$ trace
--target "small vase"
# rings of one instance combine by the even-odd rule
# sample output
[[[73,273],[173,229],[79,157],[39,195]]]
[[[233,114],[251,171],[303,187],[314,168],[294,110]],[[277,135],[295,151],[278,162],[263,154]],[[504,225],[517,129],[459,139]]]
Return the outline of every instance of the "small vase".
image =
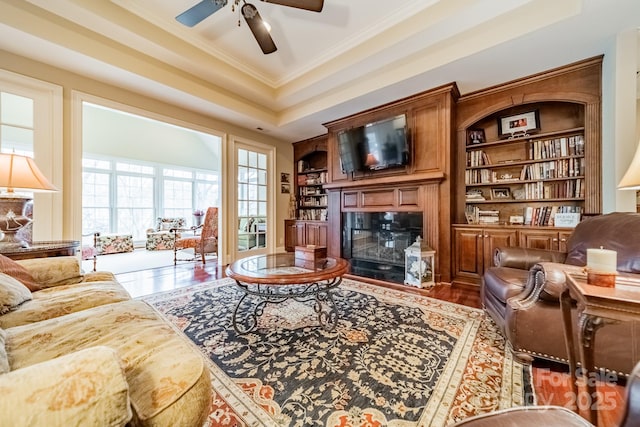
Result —
[[[202,216],[200,215],[194,215],[194,226],[197,227],[201,225],[202,221]]]

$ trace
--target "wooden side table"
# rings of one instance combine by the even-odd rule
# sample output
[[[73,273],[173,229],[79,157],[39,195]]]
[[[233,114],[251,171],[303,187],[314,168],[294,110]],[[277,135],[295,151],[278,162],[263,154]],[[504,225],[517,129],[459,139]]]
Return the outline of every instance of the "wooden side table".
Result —
[[[16,260],[36,258],[62,256],[73,256],[77,253],[80,243],[79,241],[71,240],[59,240],[57,241],[45,241],[33,242],[28,248],[13,248],[4,250],[0,250],[0,254],[12,259]]]
[[[566,273],[567,287],[560,297],[569,364],[571,373],[572,387],[577,404],[579,402],[577,384],[577,363],[571,314],[572,298],[577,302],[578,316],[578,339],[580,347],[580,359],[590,400],[589,416],[588,420],[593,424],[597,424],[597,401],[595,381],[590,380],[589,375],[595,372],[594,359],[595,338],[597,330],[606,324],[611,324],[626,321],[640,320],[640,281],[618,278],[615,288],[596,286],[587,284],[587,274]]]

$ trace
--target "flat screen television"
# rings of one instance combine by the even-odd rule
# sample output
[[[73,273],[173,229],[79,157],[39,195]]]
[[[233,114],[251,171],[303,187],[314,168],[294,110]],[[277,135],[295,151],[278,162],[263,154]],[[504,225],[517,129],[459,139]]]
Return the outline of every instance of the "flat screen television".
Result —
[[[364,141],[364,127],[359,127],[343,131],[338,134],[338,138],[339,156],[343,173],[353,173],[357,171],[361,171],[363,166],[362,161],[362,152]]]
[[[391,118],[368,124],[364,126],[350,129],[339,133],[338,140],[340,158],[343,172],[350,173],[357,171],[371,171],[403,166],[409,164],[410,155],[406,122],[406,116],[402,114]]]

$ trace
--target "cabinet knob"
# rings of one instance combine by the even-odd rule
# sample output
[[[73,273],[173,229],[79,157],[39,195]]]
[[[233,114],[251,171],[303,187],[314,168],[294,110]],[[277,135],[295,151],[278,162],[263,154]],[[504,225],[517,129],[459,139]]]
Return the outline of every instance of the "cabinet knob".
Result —
[[[487,238],[490,236],[485,234],[485,235],[482,237]]]
[[[560,239],[561,242],[565,242],[568,240],[565,238]]]
[[[557,242],[559,240],[557,238],[553,238],[552,240],[553,242]]]

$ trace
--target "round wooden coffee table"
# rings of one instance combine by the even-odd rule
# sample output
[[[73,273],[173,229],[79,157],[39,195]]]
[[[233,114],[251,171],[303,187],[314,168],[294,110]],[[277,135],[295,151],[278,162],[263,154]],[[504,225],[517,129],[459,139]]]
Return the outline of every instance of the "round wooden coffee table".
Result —
[[[318,316],[319,325],[329,330],[334,330],[338,320],[338,313],[330,291],[342,282],[342,276],[349,271],[350,266],[349,262],[341,258],[327,258],[317,263],[313,268],[296,266],[296,261],[293,252],[253,256],[237,260],[226,268],[226,275],[234,279],[239,288],[245,293],[235,307],[233,318],[233,326],[238,333],[242,334],[252,331],[257,327],[258,317],[262,315],[267,303],[281,303],[289,299],[300,301],[315,300],[314,309]],[[243,304],[249,305],[249,310],[239,310]]]

